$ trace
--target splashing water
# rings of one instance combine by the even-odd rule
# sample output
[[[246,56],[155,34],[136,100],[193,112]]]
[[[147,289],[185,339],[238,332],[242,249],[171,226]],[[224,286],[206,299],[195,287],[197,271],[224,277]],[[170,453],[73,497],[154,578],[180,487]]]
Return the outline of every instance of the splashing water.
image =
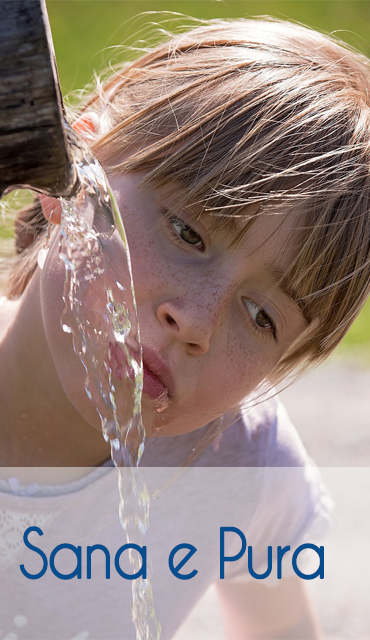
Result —
[[[110,444],[114,465],[126,468],[118,473],[120,494],[119,517],[128,542],[141,546],[149,521],[150,496],[137,467],[144,449],[145,433],[141,417],[141,400],[143,377],[141,349],[133,283],[126,235],[116,203],[103,169],[86,145],[67,127],[68,136],[72,147],[79,186],[78,192],[70,199],[62,199],[62,216],[60,246],[60,255],[65,265],[64,309],[61,321],[63,330],[72,334],[74,352],[79,356],[85,370],[85,391],[95,405],[101,420],[103,436]],[[149,573],[146,579],[140,577],[132,581],[133,606],[132,615],[137,640],[151,640],[160,638],[160,626],[155,615]],[[140,570],[139,555],[134,551],[130,551],[130,560],[134,574]]]

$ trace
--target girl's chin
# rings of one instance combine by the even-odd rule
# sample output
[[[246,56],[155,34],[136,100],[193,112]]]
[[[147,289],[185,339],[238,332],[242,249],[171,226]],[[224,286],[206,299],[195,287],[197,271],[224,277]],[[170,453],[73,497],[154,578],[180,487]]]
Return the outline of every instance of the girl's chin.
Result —
[[[185,420],[183,415],[172,413],[165,411],[162,413],[157,413],[154,411],[148,412],[147,413],[143,407],[142,416],[143,422],[147,438],[159,437],[171,437],[183,435],[199,429],[204,426],[202,423],[198,423],[190,419],[191,418]]]
[[[162,435],[162,431],[165,430],[167,435],[171,435],[169,432],[169,425],[168,416],[164,415],[167,413],[163,410],[160,412],[161,406],[156,406],[155,401],[149,399],[143,396],[142,401],[142,419],[146,434],[146,437],[156,437]]]

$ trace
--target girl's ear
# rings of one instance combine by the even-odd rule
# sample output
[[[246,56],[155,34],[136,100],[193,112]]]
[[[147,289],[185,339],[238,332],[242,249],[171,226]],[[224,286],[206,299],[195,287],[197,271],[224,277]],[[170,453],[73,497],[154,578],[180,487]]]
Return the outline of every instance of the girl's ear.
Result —
[[[93,112],[86,112],[76,119],[72,126],[76,133],[88,143],[94,141],[99,133],[100,127],[100,120],[98,115]],[[40,201],[45,218],[54,224],[60,224],[61,218],[61,206],[58,199],[44,195],[40,195]]]
[[[82,114],[76,119],[72,126],[75,131],[87,142],[91,142],[95,140],[99,134],[100,128],[100,119],[98,115],[94,112],[87,112]]]
[[[61,221],[61,216],[62,212],[61,205],[59,200],[50,196],[40,194],[39,197],[44,216],[46,220],[51,222],[51,223],[59,225]]]

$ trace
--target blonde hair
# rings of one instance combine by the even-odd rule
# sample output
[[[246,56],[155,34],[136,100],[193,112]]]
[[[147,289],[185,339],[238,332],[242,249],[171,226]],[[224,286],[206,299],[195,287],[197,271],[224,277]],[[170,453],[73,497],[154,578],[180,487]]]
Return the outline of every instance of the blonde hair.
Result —
[[[82,111],[92,111],[99,115],[102,129],[92,147],[108,172],[145,171],[147,184],[178,184],[179,206],[196,207],[200,216],[204,211],[218,217],[220,226],[228,226],[234,216],[245,217],[245,233],[259,216],[293,212],[297,217],[295,244],[289,267],[281,277],[285,287],[297,301],[308,321],[308,328],[278,364],[274,377],[281,379],[299,363],[306,366],[325,359],[343,337],[363,305],[369,293],[370,259],[370,102],[370,63],[365,57],[332,38],[296,24],[268,19],[226,21],[216,20],[170,38],[136,60],[117,69],[84,104]],[[21,287],[13,286],[22,270],[21,261],[11,275],[9,295],[20,295]],[[128,158],[119,163],[126,149],[130,151]]]

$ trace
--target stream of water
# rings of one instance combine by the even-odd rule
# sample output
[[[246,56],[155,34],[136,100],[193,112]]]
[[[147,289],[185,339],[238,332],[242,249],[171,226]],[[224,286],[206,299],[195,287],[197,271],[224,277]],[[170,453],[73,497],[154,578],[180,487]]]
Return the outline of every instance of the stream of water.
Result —
[[[60,246],[60,255],[65,265],[64,309],[61,321],[63,330],[72,336],[74,351],[80,359],[86,372],[85,390],[99,413],[104,438],[110,443],[113,463],[126,471],[118,474],[120,495],[119,516],[128,542],[142,546],[145,533],[149,525],[150,496],[138,468],[144,448],[145,432],[141,417],[141,399],[143,379],[141,348],[134,290],[126,235],[116,203],[103,169],[86,145],[85,145],[68,126],[68,134],[72,148],[79,186],[78,192],[71,199],[62,199],[62,216]],[[157,640],[160,636],[160,626],[155,614],[149,572],[146,579],[141,577],[132,581],[132,615],[137,640]],[[139,572],[142,558],[133,550],[129,552],[133,573]]]

